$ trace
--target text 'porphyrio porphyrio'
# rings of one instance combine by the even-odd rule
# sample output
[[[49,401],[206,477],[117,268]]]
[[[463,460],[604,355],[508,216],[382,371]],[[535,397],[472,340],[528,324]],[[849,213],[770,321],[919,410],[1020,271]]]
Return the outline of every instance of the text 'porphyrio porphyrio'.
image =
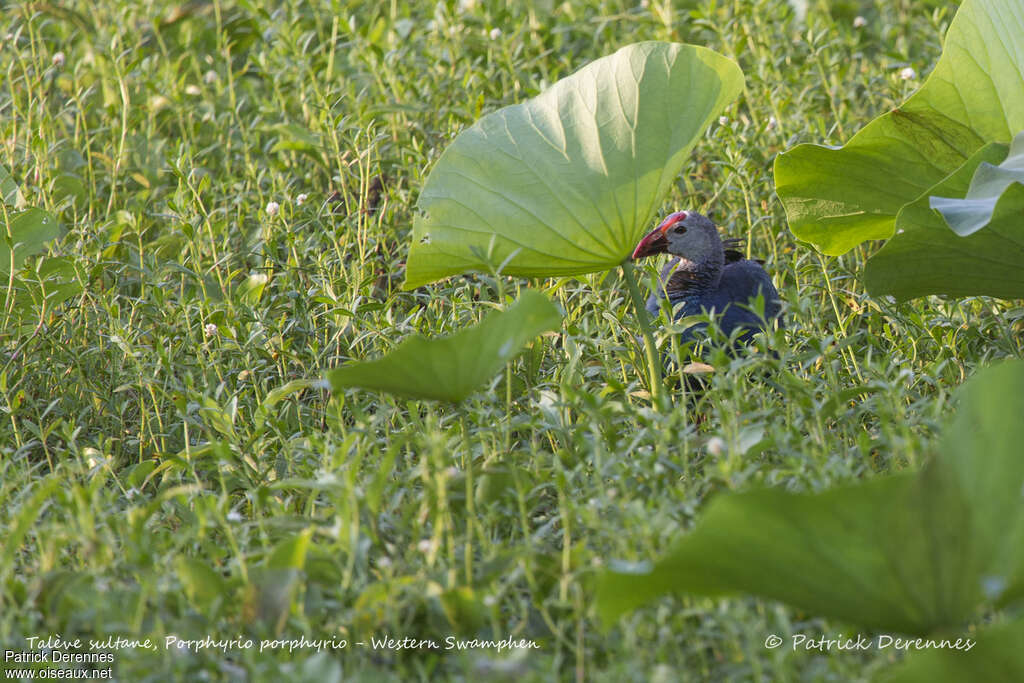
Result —
[[[662,271],[658,291],[648,299],[647,310],[657,316],[662,298],[667,296],[677,319],[707,313],[714,315],[721,330],[727,336],[739,328],[738,342],[749,343],[755,333],[766,329],[780,317],[781,305],[778,293],[770,278],[759,262],[747,259],[739,252],[729,248],[742,240],[722,240],[713,222],[704,215],[690,211],[679,211],[670,215],[638,244],[632,256],[634,260],[655,254],[668,253],[677,257],[669,262]],[[685,329],[680,342],[697,341],[707,324],[699,323]],[[752,304],[759,294],[764,298],[764,318],[752,311]]]

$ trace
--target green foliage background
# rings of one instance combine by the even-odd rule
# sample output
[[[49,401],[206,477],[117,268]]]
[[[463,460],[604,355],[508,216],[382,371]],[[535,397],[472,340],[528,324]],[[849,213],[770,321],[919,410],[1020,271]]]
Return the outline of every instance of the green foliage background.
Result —
[[[952,415],[952,391],[980,365],[1021,354],[1022,309],[989,299],[890,301],[867,297],[860,277],[871,243],[829,260],[794,242],[773,189],[772,161],[799,141],[842,145],[862,124],[907,98],[937,59],[953,6],[942,2],[810,3],[803,23],[782,0],[667,2],[262,2],[98,3],[8,3],[0,17],[0,164],[10,169],[27,202],[56,216],[64,234],[49,247],[80,290],[58,308],[32,298],[28,317],[0,330],[0,579],[0,644],[17,647],[27,636],[253,637],[507,636],[536,639],[543,647],[520,658],[485,652],[373,652],[350,647],[343,655],[124,649],[115,656],[120,679],[410,680],[508,677],[515,680],[864,679],[901,658],[892,651],[825,653],[764,648],[766,634],[834,634],[848,626],[757,598],[667,598],[600,631],[590,581],[610,560],[658,557],[692,523],[713,493],[762,485],[809,493],[919,466],[933,450],[937,430]],[[709,358],[718,369],[704,398],[668,413],[651,412],[629,307],[616,274],[534,282],[567,313],[561,335],[539,338],[489,392],[468,399],[459,411],[350,389],[333,396],[302,381],[350,360],[378,357],[411,333],[440,336],[478,322],[494,303],[509,304],[519,286],[473,275],[405,294],[399,291],[418,191],[445,144],[482,114],[521,101],[591,60],[642,39],[705,44],[741,64],[747,90],[698,143],[665,208],[710,210],[727,233],[748,236],[750,253],[764,258],[787,303],[789,329],[766,341],[780,357]],[[906,65],[919,71],[917,81],[898,78]]]

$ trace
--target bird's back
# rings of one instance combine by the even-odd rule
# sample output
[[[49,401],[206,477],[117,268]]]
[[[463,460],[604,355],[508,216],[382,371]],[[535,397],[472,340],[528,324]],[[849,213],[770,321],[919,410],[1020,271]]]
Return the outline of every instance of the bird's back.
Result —
[[[756,332],[763,330],[781,314],[781,303],[778,293],[766,271],[758,262],[744,258],[737,252],[731,252],[723,268],[720,280],[716,287],[707,287],[698,282],[687,282],[685,277],[680,277],[675,271],[677,260],[670,261],[662,271],[659,292],[648,299],[647,310],[656,315],[660,307],[661,298],[666,294],[675,311],[675,320],[714,311],[719,327],[727,337],[737,328],[744,329],[737,340],[747,344]],[[697,335],[706,327],[706,323],[699,323],[685,329],[680,340],[684,343],[696,339]],[[764,319],[751,310],[752,304],[759,294],[764,298]]]

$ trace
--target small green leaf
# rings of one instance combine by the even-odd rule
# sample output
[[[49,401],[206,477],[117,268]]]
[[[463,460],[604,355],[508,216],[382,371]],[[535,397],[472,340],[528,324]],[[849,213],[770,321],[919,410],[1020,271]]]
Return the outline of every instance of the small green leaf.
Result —
[[[55,218],[42,209],[31,208],[18,212],[2,209],[0,216],[6,217],[4,232],[0,233],[0,268],[0,274],[6,275],[21,268],[26,258],[44,251],[47,243],[60,235],[59,226]]]
[[[290,537],[278,544],[267,558],[266,565],[269,569],[280,569],[302,570],[305,565],[305,559],[312,534],[312,529],[306,529],[301,532]]]
[[[268,410],[272,408],[283,399],[288,397],[295,393],[311,388],[322,388],[323,380],[298,379],[290,381],[285,384],[270,391],[260,404],[261,408]]]
[[[268,274],[264,273],[251,273],[247,278],[236,286],[234,293],[235,302],[254,305],[259,302],[263,294],[265,288],[269,280]]]
[[[9,172],[4,166],[0,166],[0,203],[7,205],[9,209],[16,208],[20,198],[20,194],[18,186]]]
[[[775,165],[776,190],[784,205],[792,231],[799,239],[814,243],[827,254],[841,254],[865,240],[891,237],[899,209],[922,195],[956,169],[983,144],[995,141],[1008,142],[1016,131],[1024,130],[1024,90],[1020,78],[1024,67],[1024,4],[1010,0],[965,0],[947,31],[943,54],[925,84],[900,107],[872,121],[840,149],[802,144],[778,156]]]
[[[88,191],[82,178],[76,174],[68,173],[63,173],[56,178],[53,183],[51,193],[54,201],[59,202],[66,199],[72,200],[79,209],[84,209],[88,200]]]
[[[649,225],[705,127],[743,90],[743,74],[734,62],[705,48],[662,42],[643,42],[625,47],[580,69],[534,98],[485,116],[451,142],[430,174],[419,198],[404,287],[413,288],[451,275],[503,264],[504,274],[530,276],[574,275],[609,269],[625,259]]]
[[[25,331],[25,327],[35,327],[40,321],[40,315],[51,314],[59,309],[60,305],[82,292],[83,286],[76,273],[75,265],[70,261],[62,258],[43,258],[32,264],[31,268],[24,268],[11,279],[9,309],[7,314],[0,314],[0,329],[18,334]]]
[[[24,539],[38,518],[49,506],[54,493],[61,488],[61,478],[51,475],[38,483],[33,492],[23,491],[19,497],[6,503],[10,521],[0,544],[0,586],[6,581],[8,570],[16,566]]]
[[[558,329],[561,319],[560,311],[541,293],[526,289],[517,302],[504,311],[490,313],[478,324],[445,338],[429,339],[416,335],[404,341],[385,357],[375,361],[352,363],[326,373],[334,391],[341,391],[348,387],[360,387],[416,398],[459,402],[492,377],[510,360],[519,354],[526,343],[543,332]]]
[[[278,139],[271,149],[272,153],[283,151],[295,151],[306,155],[316,161],[322,161],[321,153],[323,148],[322,137],[296,124],[283,123],[268,127],[270,131],[278,135]]]
[[[267,557],[263,565],[253,572],[251,582],[248,586],[245,601],[245,612],[248,617],[262,621],[270,625],[275,633],[281,633],[283,629],[302,576],[313,531],[308,528],[279,542]]]
[[[207,606],[225,594],[225,587],[223,578],[201,561],[180,555],[175,562],[178,577],[190,601],[195,605],[201,607]]]

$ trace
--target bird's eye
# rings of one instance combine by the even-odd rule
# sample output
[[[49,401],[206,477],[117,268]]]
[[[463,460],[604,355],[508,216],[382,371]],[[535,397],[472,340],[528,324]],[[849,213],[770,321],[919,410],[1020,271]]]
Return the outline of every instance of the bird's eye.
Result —
[[[677,225],[679,226],[676,226],[672,229],[673,233],[678,234],[684,234],[687,230],[686,226],[682,225]]]

